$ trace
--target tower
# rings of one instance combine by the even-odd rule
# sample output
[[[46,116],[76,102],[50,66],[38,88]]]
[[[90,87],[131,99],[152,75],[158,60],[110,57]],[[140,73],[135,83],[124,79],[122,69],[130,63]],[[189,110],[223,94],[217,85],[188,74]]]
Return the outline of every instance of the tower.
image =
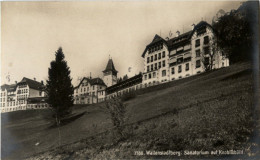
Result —
[[[116,84],[117,82],[117,72],[114,66],[113,62],[111,58],[109,58],[109,60],[107,64],[106,68],[103,72],[103,77],[104,75],[103,79],[104,83],[108,86],[106,87],[109,87]]]

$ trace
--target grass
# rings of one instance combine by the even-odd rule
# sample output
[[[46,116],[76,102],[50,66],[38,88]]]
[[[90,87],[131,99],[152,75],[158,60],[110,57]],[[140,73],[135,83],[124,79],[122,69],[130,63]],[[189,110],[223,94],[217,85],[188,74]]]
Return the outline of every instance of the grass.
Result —
[[[51,120],[47,111],[42,110],[36,111],[21,111],[2,114],[2,146],[7,146],[2,148],[2,158],[6,159],[29,158],[33,159],[46,157],[52,159],[79,159],[94,158],[98,159],[127,158],[179,158],[175,156],[152,156],[146,155],[140,156],[134,155],[135,151],[155,150],[158,151],[170,150],[174,151],[195,150],[215,151],[216,150],[243,150],[245,156],[260,154],[253,150],[259,147],[251,137],[260,135],[257,131],[254,117],[253,98],[254,98],[253,87],[252,66],[248,63],[240,63],[224,68],[164,84],[159,86],[155,86],[141,90],[136,92],[134,97],[126,101],[128,122],[127,120],[127,126],[132,136],[124,141],[114,143],[111,132],[113,128],[109,115],[103,103],[99,104],[84,106],[84,105],[74,107],[73,111],[75,115],[82,114],[79,118],[61,127],[61,132],[62,146],[58,147],[57,129],[51,127]],[[210,154],[203,157],[210,158]],[[40,144],[35,146],[38,141]]]

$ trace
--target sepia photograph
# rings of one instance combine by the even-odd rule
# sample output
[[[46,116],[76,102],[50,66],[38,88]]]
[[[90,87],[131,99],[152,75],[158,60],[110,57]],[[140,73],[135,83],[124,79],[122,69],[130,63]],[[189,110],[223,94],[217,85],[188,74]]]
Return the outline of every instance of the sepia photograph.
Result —
[[[111,0],[107,1],[95,0],[86,1],[0,1],[1,15],[1,55],[0,59],[1,69],[0,73],[1,77],[0,113],[1,119],[1,160],[70,160],[103,159],[242,159],[260,159],[259,60],[259,1],[235,0],[226,1],[192,0],[187,1],[173,0],[154,1],[150,0]]]

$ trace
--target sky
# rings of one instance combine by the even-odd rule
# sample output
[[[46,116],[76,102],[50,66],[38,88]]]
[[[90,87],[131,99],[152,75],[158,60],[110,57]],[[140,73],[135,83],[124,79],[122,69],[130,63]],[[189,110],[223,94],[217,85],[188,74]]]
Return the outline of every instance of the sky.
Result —
[[[143,59],[141,56],[146,46],[152,41],[156,33],[165,39],[172,31],[174,37],[177,30],[183,33],[191,30],[191,24],[196,24],[203,20],[211,23],[213,17],[221,9],[227,12],[232,9],[236,9],[240,6],[240,1],[187,1],[183,2],[179,1],[128,1],[76,1],[72,2],[1,2],[1,84],[5,83],[9,84],[21,81],[23,77],[34,78],[38,81],[46,81],[48,78],[48,70],[51,61],[55,59],[55,52],[61,46],[65,55],[65,59],[70,67],[73,85],[77,85],[79,77],[89,76],[91,71],[91,77],[98,77],[102,78],[102,72],[106,66],[110,55],[118,72],[118,77],[128,74],[129,77],[133,76],[143,70]]]

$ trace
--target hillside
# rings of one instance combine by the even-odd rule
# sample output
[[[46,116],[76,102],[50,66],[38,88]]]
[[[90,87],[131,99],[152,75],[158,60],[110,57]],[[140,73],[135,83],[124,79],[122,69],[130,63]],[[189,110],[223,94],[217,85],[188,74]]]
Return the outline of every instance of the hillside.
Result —
[[[228,67],[161,85],[148,88],[138,91],[136,98],[130,100],[125,102],[127,106],[128,127],[130,136],[127,140],[119,143],[113,143],[111,131],[113,127],[108,113],[105,108],[104,104],[99,104],[84,106],[74,106],[74,115],[82,114],[78,118],[60,128],[62,147],[58,150],[58,132],[57,128],[53,128],[49,111],[44,110],[34,111],[21,111],[2,114],[2,158],[5,159],[27,158],[32,157],[30,159],[48,157],[54,159],[66,158],[77,159],[96,158],[100,159],[105,158],[151,158],[150,155],[136,156],[134,151],[140,151],[151,150],[162,151],[169,150],[174,151],[191,150],[244,150],[246,157],[251,149],[258,146],[253,143],[252,135],[258,135],[258,132],[253,132],[255,127],[253,116],[253,76],[250,63],[239,63]],[[152,158],[177,158],[177,157],[160,156]]]

